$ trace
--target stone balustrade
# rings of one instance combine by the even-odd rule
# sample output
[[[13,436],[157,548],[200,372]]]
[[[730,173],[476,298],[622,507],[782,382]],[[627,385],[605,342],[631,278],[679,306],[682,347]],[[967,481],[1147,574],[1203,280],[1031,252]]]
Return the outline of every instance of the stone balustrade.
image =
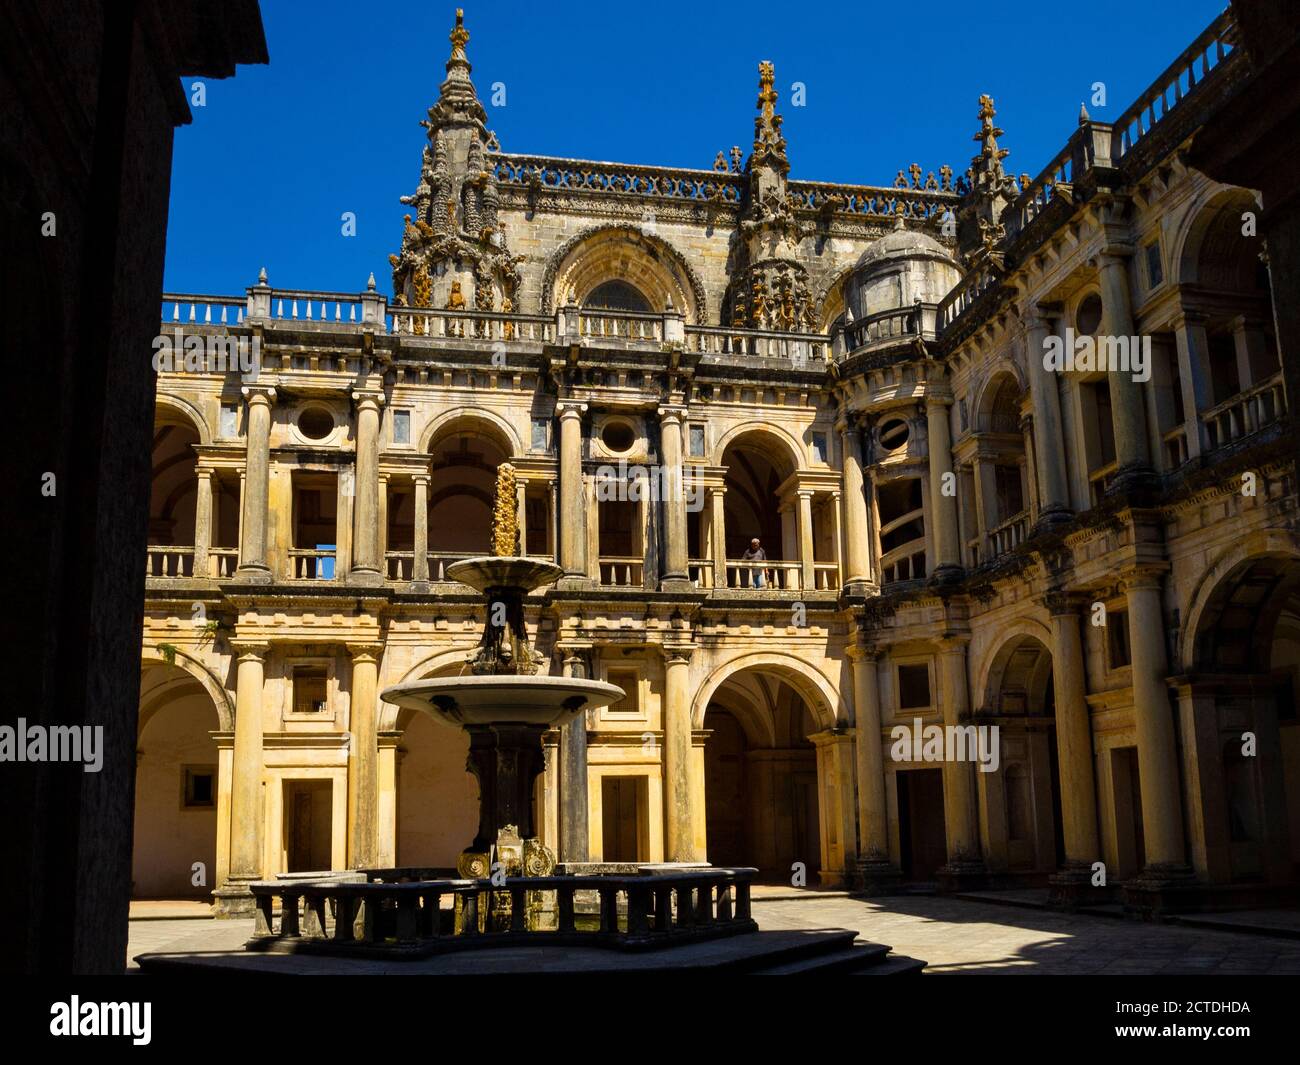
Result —
[[[507,877],[495,885],[491,879],[444,879],[427,877],[432,870],[410,869],[366,870],[364,883],[351,878],[295,879],[253,882],[250,887],[257,908],[252,950],[419,957],[445,950],[479,946],[539,944],[584,945],[623,949],[642,949],[754,931],[750,894],[754,868],[707,868],[687,872],[595,877],[571,876]],[[583,905],[593,895],[596,906]],[[530,896],[541,903],[530,908]]]

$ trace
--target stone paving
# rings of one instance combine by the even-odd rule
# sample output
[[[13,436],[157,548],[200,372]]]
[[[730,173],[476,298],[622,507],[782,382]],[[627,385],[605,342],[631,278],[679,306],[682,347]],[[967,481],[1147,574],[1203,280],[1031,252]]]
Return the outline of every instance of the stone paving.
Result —
[[[862,938],[890,945],[895,953],[927,960],[927,974],[987,973],[992,974],[1300,974],[1300,939],[1059,913],[930,896],[900,897],[878,900],[856,900],[843,894],[788,890],[755,892],[754,915],[762,929],[773,931],[837,927],[857,930]],[[184,920],[132,920],[127,959],[143,952],[238,951],[252,932],[253,921]],[[137,971],[133,960],[128,960],[128,970]]]

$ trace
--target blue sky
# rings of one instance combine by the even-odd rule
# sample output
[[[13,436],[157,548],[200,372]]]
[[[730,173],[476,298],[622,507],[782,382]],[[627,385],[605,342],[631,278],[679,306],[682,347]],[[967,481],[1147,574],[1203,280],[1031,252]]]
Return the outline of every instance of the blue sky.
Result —
[[[1226,5],[1225,0],[1092,0],[1076,7],[936,1],[924,4],[635,4],[566,0],[564,5],[465,0],[473,78],[504,151],[708,169],[719,149],[751,146],[759,60],[773,60],[794,178],[885,185],[914,160],[928,172],[947,162],[959,174],[970,164],[979,93],[994,96],[1010,173],[1038,173],[1063,145],[1096,81],[1106,84],[1107,106],[1088,108],[1097,120],[1115,119]],[[356,292],[372,269],[382,292],[391,290],[386,254],[397,251],[405,208],[397,201],[417,184],[425,131],[418,125],[442,82],[456,3],[261,0],[271,65],[242,67],[234,79],[206,81],[206,103],[176,135],[165,278],[168,292],[239,295],[264,265],[276,287]],[[340,215],[355,211],[357,235],[342,236]],[[790,107],[791,84],[805,84],[806,106]],[[505,107],[490,106],[493,83],[505,85]]]

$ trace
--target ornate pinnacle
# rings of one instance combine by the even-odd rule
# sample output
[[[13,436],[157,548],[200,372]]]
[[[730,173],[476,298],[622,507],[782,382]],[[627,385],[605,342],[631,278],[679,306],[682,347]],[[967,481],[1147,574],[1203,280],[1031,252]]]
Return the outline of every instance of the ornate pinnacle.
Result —
[[[502,463],[498,468],[493,513],[491,554],[500,557],[513,557],[519,554],[519,527],[515,467],[509,463]]]
[[[467,74],[471,69],[464,49],[470,38],[470,33],[464,28],[463,9],[457,8],[455,25],[449,37],[452,47],[452,51],[446,66],[448,73],[456,65],[464,66]]]
[[[788,173],[789,167],[785,152],[786,143],[781,131],[783,118],[774,110],[778,95],[774,87],[774,65],[769,61],[763,61],[759,64],[760,90],[757,103],[760,113],[755,121],[754,151],[751,160],[751,166],[768,160],[783,174]]]

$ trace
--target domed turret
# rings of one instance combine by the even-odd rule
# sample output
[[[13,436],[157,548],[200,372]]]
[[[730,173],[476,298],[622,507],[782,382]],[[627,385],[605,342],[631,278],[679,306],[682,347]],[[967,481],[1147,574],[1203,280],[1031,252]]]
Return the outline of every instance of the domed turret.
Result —
[[[845,286],[845,304],[853,321],[879,312],[911,306],[917,301],[937,305],[959,280],[959,271],[949,251],[938,241],[924,232],[906,228],[900,215],[894,230],[870,245],[863,253]]]

